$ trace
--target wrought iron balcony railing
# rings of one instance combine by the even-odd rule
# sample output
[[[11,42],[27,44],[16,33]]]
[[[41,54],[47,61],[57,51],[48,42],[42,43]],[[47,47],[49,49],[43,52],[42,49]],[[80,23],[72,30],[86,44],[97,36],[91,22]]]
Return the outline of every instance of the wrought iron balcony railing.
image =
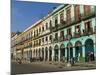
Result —
[[[93,33],[93,28],[92,27],[88,29],[85,29],[83,30],[83,34],[84,36],[93,34],[94,32]]]
[[[81,37],[81,32],[74,32],[74,37],[77,38]]]
[[[62,36],[60,37],[59,38],[60,43],[61,42],[65,40],[65,38],[66,37]]]
[[[57,43],[58,42],[58,38],[54,38],[53,41],[53,43]]]

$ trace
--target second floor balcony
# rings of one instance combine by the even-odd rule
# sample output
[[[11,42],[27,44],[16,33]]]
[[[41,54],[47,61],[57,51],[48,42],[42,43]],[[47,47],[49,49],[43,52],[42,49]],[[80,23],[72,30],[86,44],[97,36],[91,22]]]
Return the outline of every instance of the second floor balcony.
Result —
[[[58,42],[58,38],[54,38],[53,41],[53,43],[57,43]]]
[[[73,37],[77,38],[81,37],[81,31],[77,32],[74,32],[74,33]]]
[[[93,29],[92,27],[88,29],[84,29],[83,32],[83,36],[94,34]]]

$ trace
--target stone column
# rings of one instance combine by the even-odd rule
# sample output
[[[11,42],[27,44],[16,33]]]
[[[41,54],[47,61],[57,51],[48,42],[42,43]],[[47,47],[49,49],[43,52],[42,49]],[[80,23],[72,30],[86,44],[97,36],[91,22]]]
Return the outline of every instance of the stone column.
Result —
[[[82,57],[85,57],[85,46],[82,46]]]
[[[52,61],[54,61],[54,49],[52,49]]]
[[[65,62],[67,62],[67,48],[65,48],[65,58],[66,58]]]
[[[75,47],[73,47],[73,57],[75,57]]]
[[[94,44],[94,55],[96,58],[96,44]]]

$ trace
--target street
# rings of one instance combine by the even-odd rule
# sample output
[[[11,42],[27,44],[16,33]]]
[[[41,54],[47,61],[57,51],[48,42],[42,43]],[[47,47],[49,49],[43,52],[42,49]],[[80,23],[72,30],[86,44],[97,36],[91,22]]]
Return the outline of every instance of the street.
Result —
[[[94,67],[81,67],[79,66],[67,67],[64,65],[55,65],[49,64],[43,63],[45,64],[41,63],[30,63],[32,64],[28,63],[19,64],[15,62],[12,62],[11,65],[11,75],[22,74],[35,73],[39,73],[48,72],[52,72],[63,71],[67,71],[80,70],[94,69],[96,68]]]

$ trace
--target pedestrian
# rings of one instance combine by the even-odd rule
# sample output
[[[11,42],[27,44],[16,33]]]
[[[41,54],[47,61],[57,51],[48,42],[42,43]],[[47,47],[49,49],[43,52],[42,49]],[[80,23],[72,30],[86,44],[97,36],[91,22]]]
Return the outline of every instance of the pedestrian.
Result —
[[[95,53],[91,52],[91,61],[94,61],[94,54]]]
[[[75,63],[73,56],[70,61],[71,65],[73,66]]]

